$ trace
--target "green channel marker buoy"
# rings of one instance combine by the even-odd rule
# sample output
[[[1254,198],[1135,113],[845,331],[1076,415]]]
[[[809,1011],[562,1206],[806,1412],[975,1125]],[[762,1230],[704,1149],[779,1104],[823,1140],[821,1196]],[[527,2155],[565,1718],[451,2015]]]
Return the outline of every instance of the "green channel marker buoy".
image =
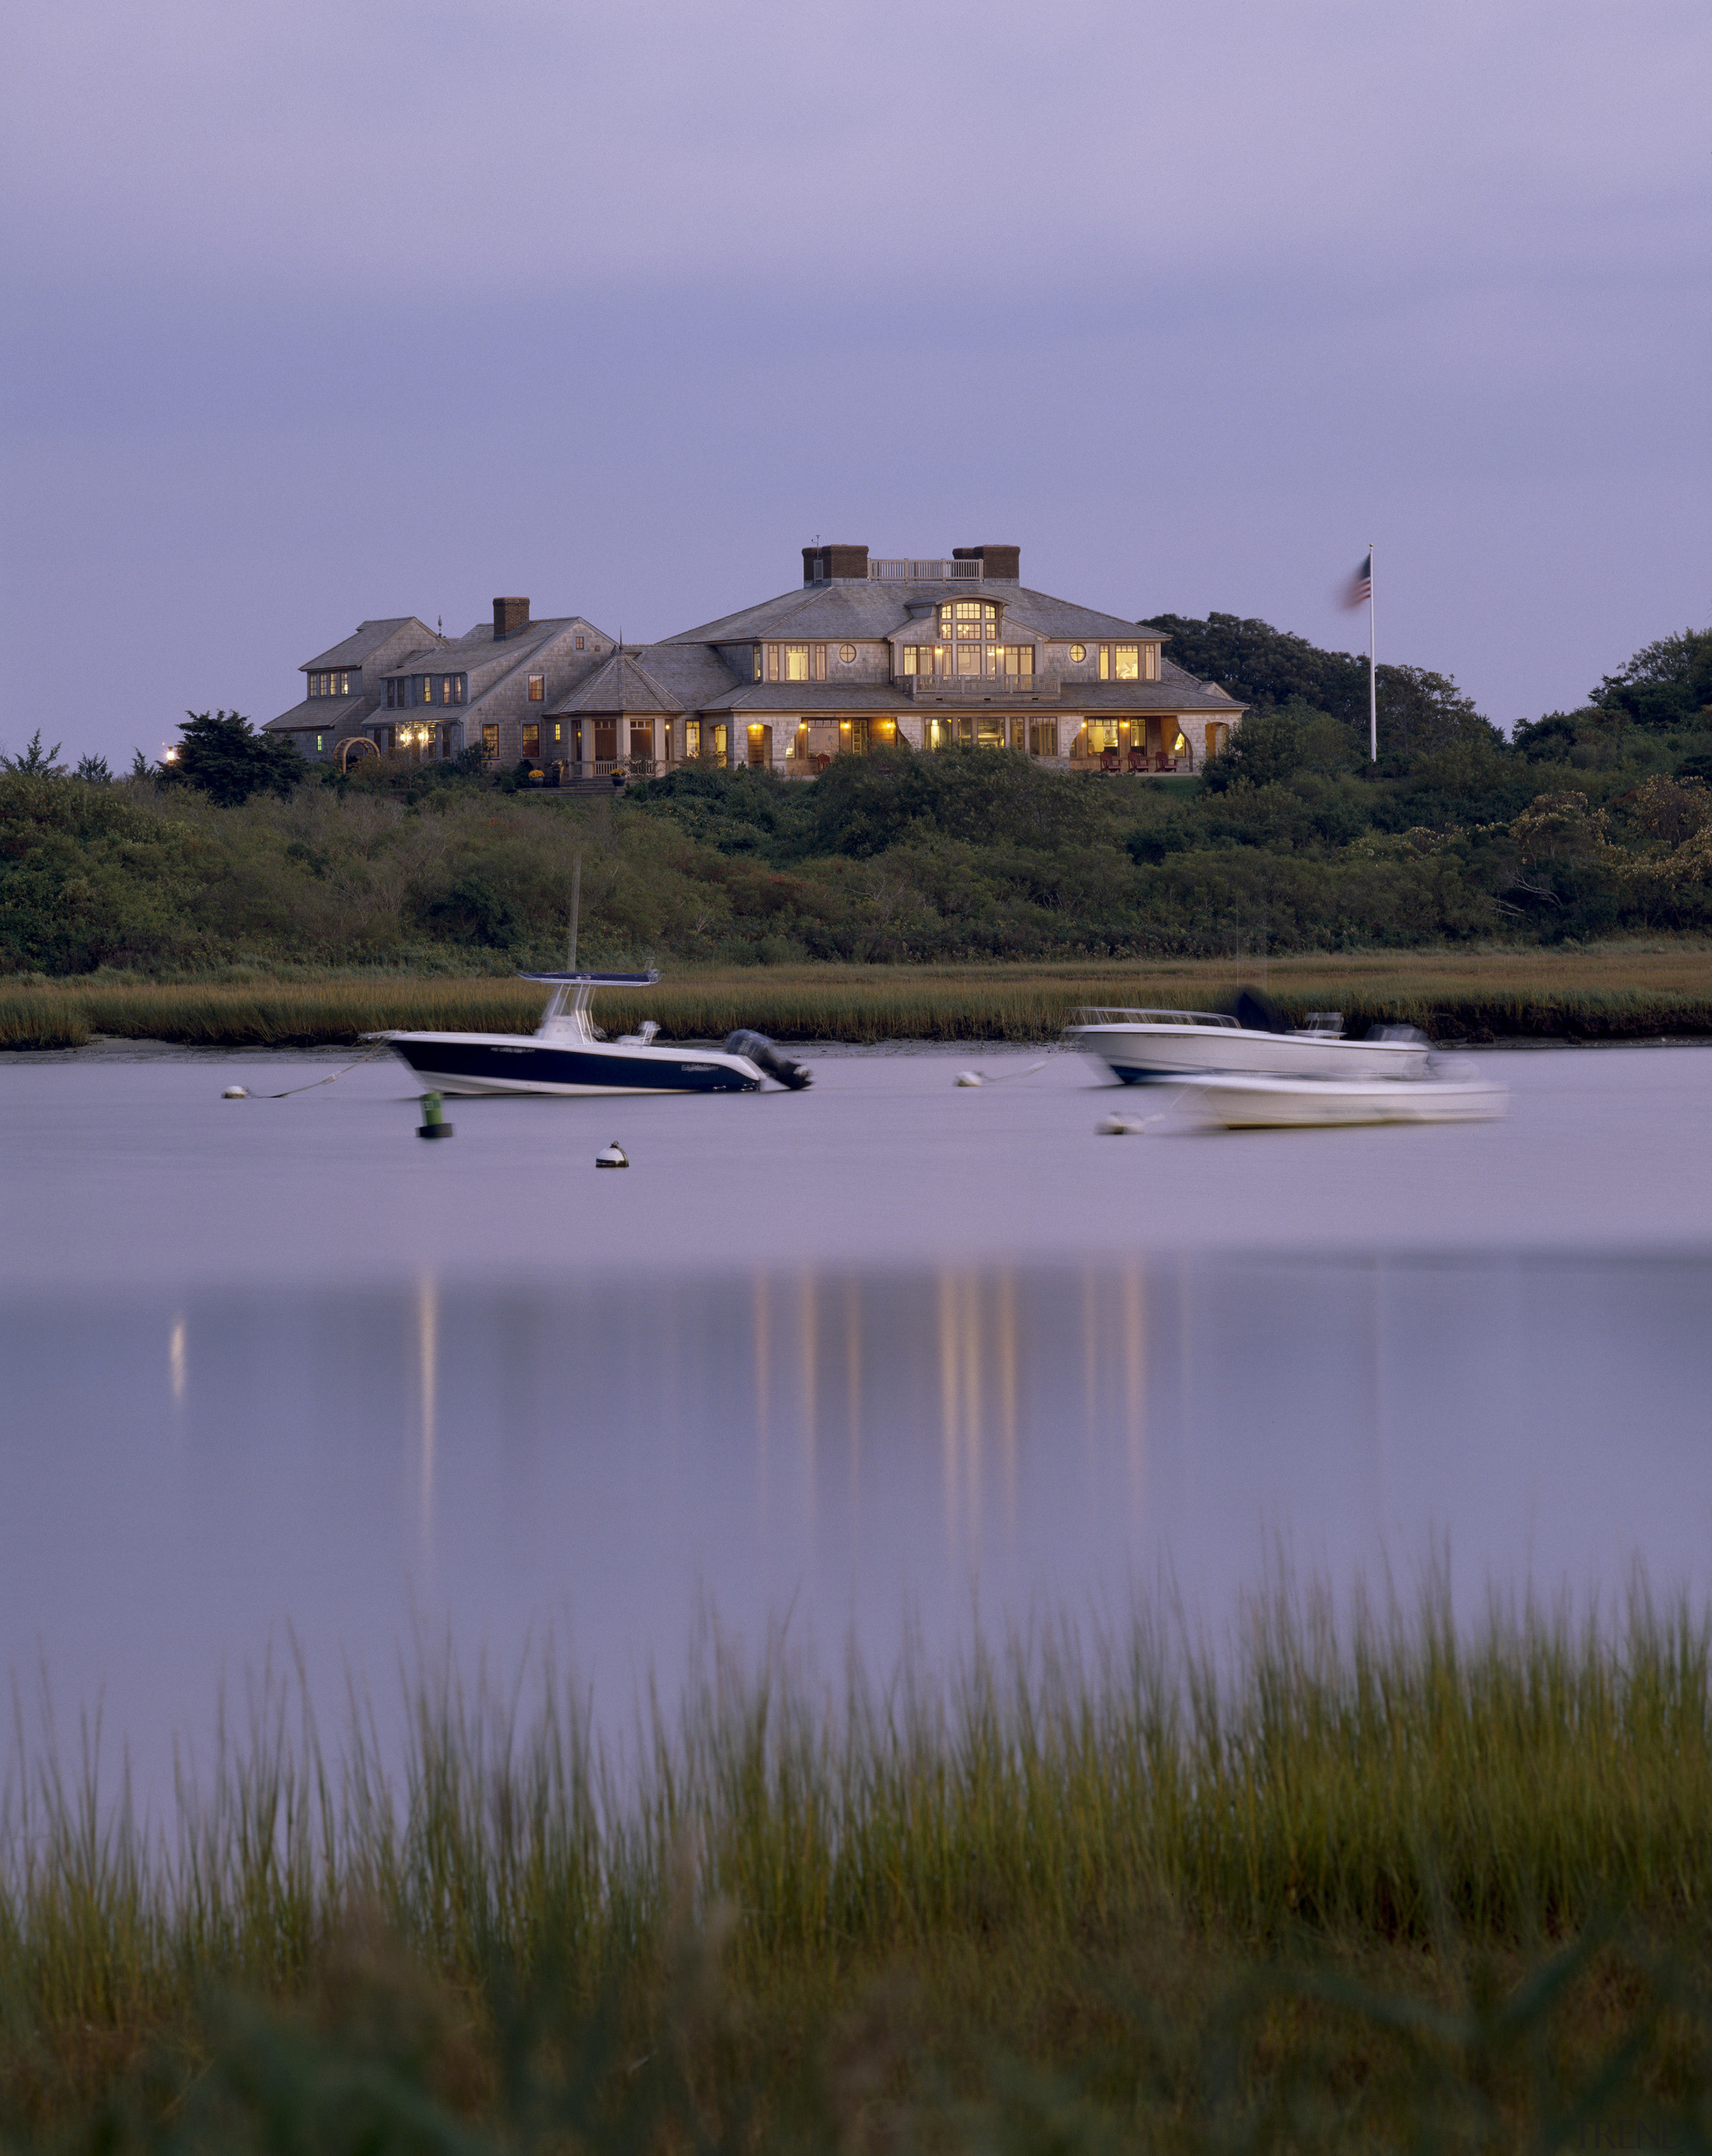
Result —
[[[430,1092],[423,1096],[423,1121],[418,1129],[418,1137],[424,1139],[449,1138],[454,1134],[454,1126],[443,1120],[442,1096],[437,1092]]]

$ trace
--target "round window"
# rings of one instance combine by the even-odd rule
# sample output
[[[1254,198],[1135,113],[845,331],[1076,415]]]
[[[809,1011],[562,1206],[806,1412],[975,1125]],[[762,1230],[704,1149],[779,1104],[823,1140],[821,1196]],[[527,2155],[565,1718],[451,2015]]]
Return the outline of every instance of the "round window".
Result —
[[[1079,664],[1084,662],[1086,657],[1086,647],[1079,644],[1071,644],[1069,650],[1069,657],[1072,663]]]
[[[839,657],[842,662],[846,664],[853,663],[857,655],[856,648],[853,644],[846,643],[839,647]]]

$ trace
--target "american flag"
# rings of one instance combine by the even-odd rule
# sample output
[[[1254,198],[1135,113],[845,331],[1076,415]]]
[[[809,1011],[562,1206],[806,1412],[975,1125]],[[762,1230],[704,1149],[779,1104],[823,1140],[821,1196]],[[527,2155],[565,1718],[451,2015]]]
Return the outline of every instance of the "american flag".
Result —
[[[1368,603],[1372,596],[1372,557],[1371,550],[1361,566],[1349,580],[1342,593],[1341,603],[1346,609],[1353,609]]]

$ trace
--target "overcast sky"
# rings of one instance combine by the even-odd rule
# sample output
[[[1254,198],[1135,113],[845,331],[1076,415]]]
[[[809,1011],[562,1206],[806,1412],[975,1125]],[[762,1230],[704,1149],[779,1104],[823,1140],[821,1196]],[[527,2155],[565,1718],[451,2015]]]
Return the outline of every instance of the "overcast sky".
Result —
[[[843,7],[766,0],[13,0],[3,92],[5,613],[11,685],[0,740],[16,748],[38,721],[71,752],[156,753],[186,709],[234,706],[261,721],[297,701],[300,664],[369,617],[413,612],[461,631],[512,593],[638,640],[679,630],[799,583],[801,546],[822,537],[920,555],[990,540],[1020,544],[1024,583],[1129,617],[1232,609],[1351,649],[1366,630],[1331,595],[1376,541],[1381,655],[1450,671],[1500,723],[1572,703],[1642,643],[1712,616],[1708,413],[1711,13],[1704,0],[1430,0],[1409,8],[1360,0],[869,0]]]

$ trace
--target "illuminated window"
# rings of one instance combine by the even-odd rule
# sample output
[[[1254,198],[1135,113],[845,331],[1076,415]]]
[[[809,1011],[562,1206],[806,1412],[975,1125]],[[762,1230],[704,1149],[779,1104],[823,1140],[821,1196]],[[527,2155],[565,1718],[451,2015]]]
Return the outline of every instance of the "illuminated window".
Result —
[[[777,681],[780,679],[779,663],[779,646],[774,643],[766,646],[766,678],[769,681]]]
[[[901,653],[902,673],[906,676],[917,675],[921,652],[919,647],[911,645],[904,647]],[[929,654],[929,669],[930,672],[930,654]]]
[[[699,757],[701,749],[701,726],[700,721],[692,720],[685,722],[685,753],[687,757]],[[758,661],[759,651],[758,645],[756,649]]]
[[[959,675],[979,675],[982,670],[982,657],[981,646],[959,644],[956,649],[956,671]]]
[[[857,656],[857,650],[853,644],[845,643],[839,647],[839,658],[842,663],[848,665],[853,663]]]
[[[809,647],[806,644],[789,644],[785,647],[785,668],[783,678],[789,682],[802,682],[809,680]]]
[[[558,747],[562,742],[563,736],[561,722],[554,722],[552,736],[554,744]]]
[[[762,647],[758,644],[752,647],[753,665],[753,679],[759,681],[762,677]]]
[[[1159,647],[1154,644],[1143,647],[1143,666],[1144,678],[1156,680],[1159,677]]]
[[[1099,678],[1103,680],[1110,678],[1110,656],[1111,646],[1101,644],[1099,653]]]
[[[989,670],[994,673],[1013,676],[1033,676],[1034,654],[1033,644],[996,646],[989,654]]]
[[[1069,647],[1069,656],[1071,662],[1074,664],[1084,663],[1086,657],[1086,647],[1079,644],[1074,644]]]
[[[1134,644],[1120,644],[1115,647],[1115,677],[1120,680],[1134,680],[1140,678],[1140,647]]]
[[[545,685],[545,677],[543,673],[532,673],[528,675],[527,700],[533,702],[544,701]]]
[[[499,751],[499,728],[497,723],[484,723],[482,729],[482,747],[484,756],[496,757]]]
[[[317,733],[315,737],[315,746],[317,752],[320,752],[324,747],[325,737],[321,733]]]
[[[339,685],[338,693],[341,696],[348,696],[350,692],[350,677],[348,672],[341,672],[339,677]]]
[[[524,757],[537,757],[540,752],[540,726],[538,722],[529,722],[522,725],[520,731],[521,743],[520,752]]]
[[[420,701],[425,705],[433,703],[433,677],[426,676],[420,677],[421,696]]]

